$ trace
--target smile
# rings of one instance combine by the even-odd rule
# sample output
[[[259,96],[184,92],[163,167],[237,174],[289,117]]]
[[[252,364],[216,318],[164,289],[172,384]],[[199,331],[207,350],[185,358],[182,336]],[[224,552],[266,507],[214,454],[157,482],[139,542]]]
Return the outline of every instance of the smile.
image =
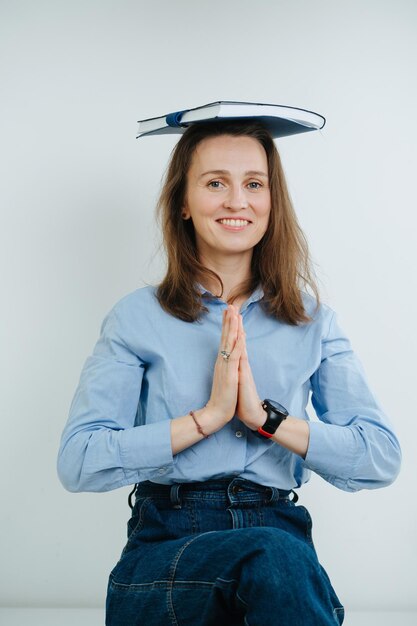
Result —
[[[242,219],[232,219],[226,218],[228,219],[222,219],[218,220],[218,223],[222,224],[222,225],[230,228],[239,229],[246,227],[250,222],[248,220]]]

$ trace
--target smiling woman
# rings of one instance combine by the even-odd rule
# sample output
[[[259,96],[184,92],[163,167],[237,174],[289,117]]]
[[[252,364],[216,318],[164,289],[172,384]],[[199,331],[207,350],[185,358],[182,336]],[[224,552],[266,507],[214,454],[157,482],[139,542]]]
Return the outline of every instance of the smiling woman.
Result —
[[[308,286],[319,304],[319,295],[311,272],[307,244],[291,203],[279,155],[270,133],[258,122],[251,120],[237,121],[197,124],[190,127],[175,147],[159,202],[159,211],[168,259],[167,275],[157,290],[161,306],[178,317],[187,321],[196,321],[206,309],[196,286],[195,277],[211,291],[231,303],[240,304],[261,283],[264,291],[264,304],[275,317],[291,324],[309,320],[302,301],[300,287]],[[245,220],[243,224],[230,221]]]
[[[133,484],[127,543],[108,580],[106,626],[175,625],[258,626],[332,626],[343,623],[344,610],[314,549],[311,517],[294,492],[315,472],[345,492],[386,486],[394,480],[400,467],[400,447],[389,421],[369,389],[362,368],[330,307],[320,303],[310,272],[307,246],[290,201],[278,153],[268,129],[255,120],[196,123],[186,130],[173,152],[158,205],[168,263],[166,275],[160,285],[136,290],[117,303],[104,321],[99,341],[84,367],[61,443],[57,468],[62,482],[70,491],[103,491]],[[310,393],[319,421],[310,422],[306,409]]]
[[[222,296],[228,301],[232,286],[246,282],[251,274],[251,260],[254,248],[263,237],[268,226],[271,206],[271,201],[267,170],[267,156],[261,144],[252,137],[223,135],[206,139],[199,144],[195,150],[187,176],[187,185],[182,218],[192,220],[199,260],[206,267],[217,273],[222,268],[224,290]],[[251,171],[250,167],[256,166],[259,170]],[[221,169],[213,169],[217,165],[221,165]]]

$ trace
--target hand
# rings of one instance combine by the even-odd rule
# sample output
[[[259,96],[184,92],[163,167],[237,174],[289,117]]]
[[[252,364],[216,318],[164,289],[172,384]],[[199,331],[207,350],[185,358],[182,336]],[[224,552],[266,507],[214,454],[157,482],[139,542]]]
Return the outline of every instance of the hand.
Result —
[[[206,406],[198,416],[204,431],[209,434],[218,430],[231,420],[235,414],[238,396],[239,364],[242,352],[244,337],[239,331],[239,316],[237,310],[233,305],[229,305],[223,314],[222,332],[218,355],[215,366],[211,393],[210,398]],[[227,361],[221,354],[221,350],[231,354]]]
[[[239,364],[238,399],[237,404],[237,414],[240,420],[251,430],[256,430],[265,423],[266,418],[266,414],[262,406],[256,387],[250,366],[246,346],[246,337],[243,326],[242,316],[239,315],[238,335],[241,340],[241,354]]]

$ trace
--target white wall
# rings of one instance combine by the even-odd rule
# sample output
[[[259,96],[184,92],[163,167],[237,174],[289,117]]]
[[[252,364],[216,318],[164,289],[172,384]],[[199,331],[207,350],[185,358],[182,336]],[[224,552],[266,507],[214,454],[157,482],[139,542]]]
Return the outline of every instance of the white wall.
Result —
[[[309,108],[325,115],[328,121],[324,131],[278,141],[296,208],[308,237],[322,283],[324,299],[337,310],[379,398],[396,425],[404,451],[403,473],[391,488],[374,492],[342,493],[315,476],[300,494],[313,514],[317,549],[345,605],[355,608],[417,608],[412,586],[416,553],[415,440],[416,266],[415,120],[417,103],[415,74],[417,5],[411,0],[315,0],[144,1],[76,0],[2,0],[0,7],[1,108],[0,127],[2,196],[1,217],[1,464],[0,600],[3,605],[100,606],[104,600],[107,577],[124,543],[128,488],[107,494],[67,494],[54,473],[58,442],[82,365],[94,345],[103,316],[120,296],[160,276],[162,268],[152,210],[174,138],[135,138],[137,119],[222,99],[273,102]]]

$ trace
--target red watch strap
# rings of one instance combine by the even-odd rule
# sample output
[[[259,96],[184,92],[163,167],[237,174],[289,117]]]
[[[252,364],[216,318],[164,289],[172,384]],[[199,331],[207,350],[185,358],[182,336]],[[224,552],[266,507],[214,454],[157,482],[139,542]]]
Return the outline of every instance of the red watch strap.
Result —
[[[262,429],[262,427],[259,427],[257,430],[257,432],[261,434],[263,436],[267,438],[269,438],[273,437],[273,434],[267,432]]]

